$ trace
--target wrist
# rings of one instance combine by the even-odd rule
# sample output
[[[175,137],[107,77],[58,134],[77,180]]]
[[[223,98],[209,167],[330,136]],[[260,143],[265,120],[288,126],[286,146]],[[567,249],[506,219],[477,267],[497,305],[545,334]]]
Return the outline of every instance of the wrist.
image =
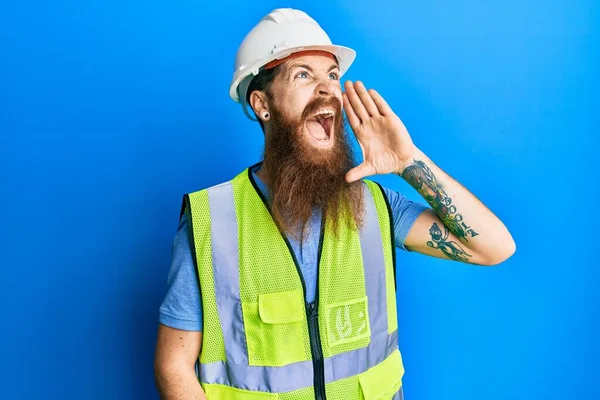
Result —
[[[406,154],[400,159],[398,168],[397,169],[396,174],[402,176],[403,173],[406,169],[407,168],[415,163],[416,159],[419,159],[418,153],[419,155],[420,151],[418,148],[414,147],[411,151]]]

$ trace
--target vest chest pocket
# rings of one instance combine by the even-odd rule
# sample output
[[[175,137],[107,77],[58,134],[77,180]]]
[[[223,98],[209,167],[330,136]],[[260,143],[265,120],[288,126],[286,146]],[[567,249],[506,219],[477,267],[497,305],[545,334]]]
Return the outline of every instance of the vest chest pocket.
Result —
[[[401,355],[399,350],[395,350],[385,361],[373,367],[367,371],[359,375],[359,382],[361,390],[360,400],[391,400],[395,394],[399,391],[402,384],[402,378],[404,371]]]
[[[371,335],[368,310],[368,301],[367,297],[360,298],[345,302],[326,305],[326,322],[328,334],[328,342],[330,347],[356,342],[365,339],[368,341]]]
[[[307,350],[307,326],[304,297],[302,291],[289,291],[265,294],[259,294],[257,303],[247,302],[242,302],[242,307],[248,352],[249,365],[257,366],[282,366],[295,362],[307,360],[310,356],[310,349]]]

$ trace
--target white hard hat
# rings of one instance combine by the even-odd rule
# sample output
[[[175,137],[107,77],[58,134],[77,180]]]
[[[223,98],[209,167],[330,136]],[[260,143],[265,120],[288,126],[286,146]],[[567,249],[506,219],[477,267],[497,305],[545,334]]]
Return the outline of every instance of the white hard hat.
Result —
[[[246,96],[249,85],[253,77],[259,73],[261,68],[273,60],[285,58],[295,52],[310,50],[320,50],[328,52],[335,56],[339,64],[341,76],[345,73],[356,57],[356,52],[348,47],[333,45],[327,34],[314,19],[302,11],[289,8],[275,9],[262,19],[245,37],[238,49],[235,61],[233,77],[230,88],[230,97],[241,104],[246,116],[252,120],[256,120],[249,112],[247,108]]]

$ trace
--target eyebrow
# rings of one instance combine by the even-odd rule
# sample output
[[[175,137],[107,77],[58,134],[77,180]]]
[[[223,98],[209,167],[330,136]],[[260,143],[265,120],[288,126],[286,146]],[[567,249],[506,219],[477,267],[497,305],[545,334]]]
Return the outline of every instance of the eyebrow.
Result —
[[[314,71],[309,65],[305,64],[294,64],[296,65],[291,65],[288,69],[287,73],[287,77],[288,79],[290,75],[292,70],[296,68],[303,68],[307,70],[312,73],[314,73]],[[338,65],[336,64],[332,64],[329,69],[328,73],[334,70],[335,69],[340,69]]]

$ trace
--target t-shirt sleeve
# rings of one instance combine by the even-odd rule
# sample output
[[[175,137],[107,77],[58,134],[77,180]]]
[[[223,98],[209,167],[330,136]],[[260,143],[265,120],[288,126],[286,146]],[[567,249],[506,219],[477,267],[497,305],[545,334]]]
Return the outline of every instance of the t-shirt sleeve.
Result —
[[[417,217],[425,210],[430,208],[428,205],[418,202],[411,201],[397,191],[384,187],[383,190],[387,198],[390,205],[393,221],[395,240],[396,246],[402,250],[409,251],[404,244],[407,236]]]
[[[181,218],[177,232],[173,240],[171,259],[171,264],[167,279],[167,292],[159,310],[159,322],[173,328],[190,331],[202,331],[202,312],[199,285],[188,232],[189,226],[187,212]]]

